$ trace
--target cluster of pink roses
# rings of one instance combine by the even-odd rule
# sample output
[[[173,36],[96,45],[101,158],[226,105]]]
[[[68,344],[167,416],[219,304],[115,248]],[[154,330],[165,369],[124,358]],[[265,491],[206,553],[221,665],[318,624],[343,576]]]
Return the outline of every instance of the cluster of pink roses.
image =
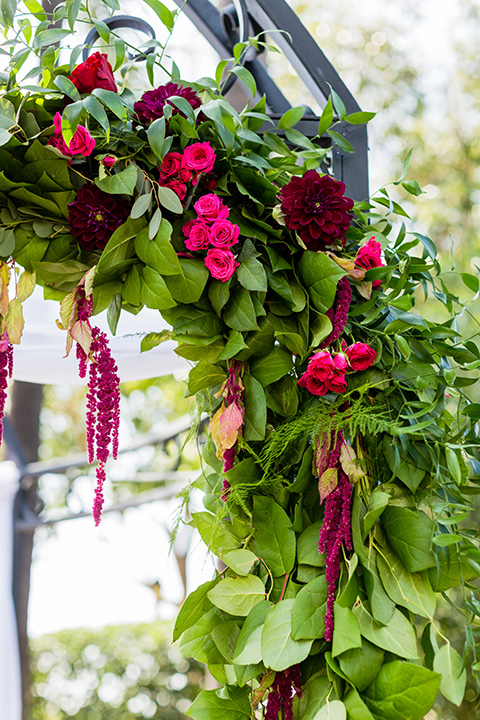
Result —
[[[367,270],[379,267],[384,267],[381,256],[381,244],[372,237],[359,249],[355,261],[355,265],[363,268]],[[381,279],[372,280],[372,286],[374,290],[380,287],[382,283]]]
[[[187,192],[187,183],[191,182],[195,186],[201,173],[202,174],[211,172],[215,162],[216,154],[208,141],[200,143],[195,143],[186,147],[183,153],[175,152],[169,152],[164,158],[160,167],[160,185],[171,188],[177,195],[182,202],[184,200]]]
[[[306,388],[311,393],[320,397],[330,391],[343,394],[347,389],[346,373],[364,370],[371,366],[375,362],[376,353],[370,346],[364,343],[355,343],[345,349],[342,353],[331,353],[326,350],[319,351],[311,357],[306,371],[298,381],[299,386]]]
[[[199,198],[194,205],[197,217],[184,224],[182,229],[185,236],[185,246],[192,251],[207,250],[205,264],[214,278],[225,282],[230,279],[238,265],[230,248],[239,241],[239,227],[228,220],[229,209],[214,192]]]
[[[93,152],[96,143],[86,127],[79,125],[68,146],[66,143],[62,133],[62,118],[61,114],[57,112],[53,119],[54,129],[54,133],[49,139],[47,144],[58,149],[64,155],[70,157],[77,155],[89,156]]]

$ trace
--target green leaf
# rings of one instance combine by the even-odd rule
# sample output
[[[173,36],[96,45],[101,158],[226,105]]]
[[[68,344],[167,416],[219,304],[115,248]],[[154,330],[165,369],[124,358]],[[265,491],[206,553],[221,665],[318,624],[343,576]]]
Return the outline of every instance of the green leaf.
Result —
[[[130,214],[130,217],[134,219],[143,216],[151,208],[152,202],[152,192],[139,196],[132,207]]]
[[[336,657],[341,654],[352,649],[361,647],[362,643],[358,622],[353,613],[349,608],[340,606],[335,602],[334,609],[334,630],[332,648],[332,656]]]
[[[247,549],[235,549],[222,554],[221,558],[226,565],[239,575],[244,576],[248,575],[254,564],[258,562],[258,559],[256,555]]]
[[[259,577],[252,575],[246,577],[228,578],[223,579],[212,589],[208,592],[207,596],[214,605],[231,615],[237,616],[246,617],[255,605],[265,599],[265,589],[264,584]]]
[[[383,585],[390,598],[398,605],[405,607],[412,612],[428,619],[432,617],[435,611],[436,598],[429,581],[427,572],[411,573],[406,571],[400,559],[386,547],[378,552],[377,563]]]
[[[200,390],[209,387],[221,384],[226,378],[224,372],[214,365],[204,362],[200,362],[189,372],[188,387],[188,395],[195,395]]]
[[[346,708],[343,702],[338,700],[329,701],[327,698],[327,702],[321,708],[314,717],[314,720],[346,720],[347,716]]]
[[[467,679],[467,673],[464,667],[463,659],[448,642],[440,648],[435,654],[433,665],[434,672],[441,674],[440,691],[447,700],[460,707],[464,697]]]
[[[263,440],[265,436],[267,412],[265,393],[263,386],[254,377],[245,372],[243,379],[244,387],[244,397],[245,413],[244,420],[245,424],[244,429],[244,437],[247,442]]]
[[[100,88],[96,88],[92,91],[92,95],[98,97],[112,112],[115,115],[125,123],[127,120],[127,110],[119,96],[116,92]]]
[[[361,647],[352,649],[340,655],[338,660],[341,670],[357,689],[361,693],[374,680],[383,665],[384,651],[371,643],[364,638],[361,643]]]
[[[318,134],[320,137],[329,129],[332,124],[333,120],[333,107],[331,97],[329,97],[327,103],[324,108],[321,115],[318,128]]]
[[[301,106],[291,108],[284,113],[278,122],[278,129],[284,129],[291,128],[297,124],[301,120],[305,114],[305,107]]]
[[[261,636],[262,658],[265,666],[277,671],[281,671],[301,662],[308,656],[313,640],[294,641],[291,635],[291,625],[294,600],[283,600],[271,608],[265,620]]]
[[[62,29],[48,29],[39,32],[35,37],[33,44],[33,49],[38,49],[44,47],[48,45],[53,45],[60,42],[68,36],[70,35],[70,30]],[[3,0],[2,5],[6,1]]]
[[[238,639],[233,661],[237,664],[242,665],[255,664],[260,662],[262,658],[261,643],[261,636],[265,620],[272,606],[271,601],[263,600],[254,606],[248,615],[243,625]]]
[[[244,84],[252,95],[254,97],[255,97],[257,90],[255,79],[251,72],[242,66],[237,66],[232,68],[230,72],[235,74]]]
[[[339,148],[343,151],[350,154],[354,153],[354,149],[348,140],[336,131],[330,130],[328,134]]]
[[[194,625],[205,612],[205,601],[208,608],[212,606],[207,597],[208,591],[212,589],[219,580],[219,578],[215,578],[214,580],[206,582],[201,585],[188,595],[180,609],[176,619],[173,631],[173,641],[176,642],[183,632]]]
[[[251,375],[265,387],[279,380],[291,370],[293,366],[293,359],[291,354],[278,347],[274,347],[270,353],[259,358],[254,358],[251,363],[250,368]]]
[[[333,305],[335,297],[338,281],[346,274],[335,261],[331,260],[326,254],[309,251],[305,251],[302,255],[298,267],[300,277],[308,291],[312,303],[316,309],[323,313]]]
[[[352,688],[343,698],[343,701],[346,707],[348,720],[375,720],[356,690]]]
[[[295,560],[295,533],[291,526],[291,522],[286,512],[271,498],[263,496],[255,496],[253,503],[253,524],[256,528],[255,539],[255,550],[258,556],[262,558],[269,568],[274,577],[290,573],[293,568]]]
[[[292,624],[291,631],[293,640],[311,639],[324,638],[326,605],[328,592],[328,588],[324,574],[317,577],[302,588],[296,596],[294,602],[292,614]]]
[[[232,550],[237,548],[239,543],[238,539],[211,513],[203,511],[201,512],[192,513],[192,517],[193,525],[197,528],[202,539],[209,549],[216,555],[221,556],[222,552]]]
[[[253,257],[249,257],[246,261],[241,263],[236,272],[240,284],[247,290],[265,292],[267,291],[267,277],[262,263]]]
[[[395,506],[387,506],[381,516],[381,521],[385,531],[389,545],[393,551],[402,561],[406,569],[410,572],[422,571],[435,565],[435,556],[431,549],[433,530],[433,522],[422,511],[413,511],[406,508]]]
[[[152,268],[164,276],[177,275],[182,273],[182,266],[178,257],[170,241],[172,233],[172,225],[164,218],[154,239],[149,239],[149,232],[146,228],[139,232],[135,239],[135,250],[139,258],[148,266]]]
[[[150,267],[145,267],[143,270],[143,281],[141,287],[141,302],[151,309],[157,309],[162,310],[174,307],[176,303],[172,297],[164,280],[160,274]]]
[[[109,133],[110,125],[107,115],[101,103],[93,96],[89,95],[83,99],[82,103],[84,107],[90,115],[92,115],[105,131],[107,134]]]
[[[248,350],[248,346],[244,340],[241,332],[232,330],[229,335],[227,342],[224,348],[219,356],[219,360],[227,360],[232,358],[240,352],[241,350],[246,349]]]
[[[240,332],[259,329],[257,323],[255,310],[250,293],[245,288],[238,288],[230,298],[223,312],[223,317],[226,324],[233,329]]]
[[[186,303],[195,303],[200,299],[206,284],[210,276],[209,272],[202,260],[185,258],[181,258],[180,262],[182,274],[169,275],[165,280],[167,286],[173,298],[179,302]]]
[[[122,194],[133,195],[137,180],[137,167],[132,162],[124,170],[101,179],[96,178],[94,182],[103,191],[110,194]]]
[[[366,690],[363,697],[368,708],[374,713],[375,717],[384,720],[421,720],[432,706],[438,691],[440,683],[439,675],[421,666],[399,661],[384,664],[376,679]]]
[[[183,214],[184,211],[183,206],[180,200],[176,194],[172,189],[167,187],[157,186],[156,190],[157,192],[158,199],[161,205],[171,212],[178,214]]]
[[[136,264],[130,268],[122,288],[122,296],[126,302],[134,306],[137,306],[141,304],[140,296],[141,294],[141,280],[138,265]]]
[[[224,688],[217,690],[205,690],[200,693],[186,712],[187,716],[197,720],[249,720],[251,716],[250,687],[236,688],[229,685],[228,689]],[[154,0],[144,0],[150,5]]]
[[[54,84],[66,95],[75,102],[77,101],[81,101],[81,95],[76,87],[70,79],[62,75],[58,75],[54,80]]]
[[[164,117],[158,118],[151,123],[147,131],[147,136],[150,147],[158,158],[162,158],[162,152],[165,138],[166,128],[166,122]]]
[[[224,621],[216,609],[212,609],[203,614],[188,628],[183,632],[180,644],[180,651],[187,657],[192,657],[200,662],[207,663],[223,663],[224,659],[214,642],[212,635],[213,629]]]
[[[297,555],[299,563],[312,566],[321,567],[325,567],[325,556],[318,551],[319,536],[322,525],[322,521],[317,521],[306,528],[301,534],[298,539]],[[306,451],[303,457],[299,476],[304,472],[309,484],[313,482],[312,467],[313,452]],[[295,492],[302,492],[299,488]]]
[[[146,4],[156,13],[163,25],[169,30],[172,31],[175,23],[175,17],[171,10],[166,6],[159,0],[145,0]]]
[[[390,494],[380,491],[376,491],[370,496],[368,512],[366,514],[363,520],[364,532],[363,531],[364,537],[369,533],[375,522],[388,504],[390,499]]]
[[[382,624],[388,623],[392,617],[395,607],[395,605],[386,593],[380,578],[377,567],[377,552],[374,546],[370,545],[367,550],[367,557],[362,561],[363,567],[362,571],[365,585],[371,608],[372,614],[377,621]]]
[[[141,352],[145,352],[150,350],[162,343],[171,339],[172,335],[171,331],[167,330],[164,330],[160,332],[152,332],[143,337],[141,341],[140,350]]]
[[[351,124],[358,125],[367,123],[375,117],[376,113],[372,112],[368,112],[360,111],[362,112],[357,112],[350,114],[345,117],[345,121]]]
[[[325,704],[332,691],[332,685],[326,676],[316,674],[307,681],[302,688],[302,697],[295,696],[293,700],[293,716],[294,720],[316,720],[317,714]]]
[[[401,183],[403,188],[409,193],[415,196],[418,196],[424,193],[424,192],[416,180],[409,181],[404,181]]]
[[[353,608],[353,612],[359,623],[361,634],[364,637],[375,645],[406,659],[418,659],[415,631],[403,614],[397,609],[395,609],[391,619],[386,626],[379,625],[361,603]]]

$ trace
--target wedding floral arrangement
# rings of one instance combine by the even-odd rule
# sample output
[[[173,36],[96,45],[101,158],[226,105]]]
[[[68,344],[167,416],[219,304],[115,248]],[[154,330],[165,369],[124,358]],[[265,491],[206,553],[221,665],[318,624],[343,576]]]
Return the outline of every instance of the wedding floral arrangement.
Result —
[[[3,410],[13,344],[20,342],[23,325],[21,303],[39,283],[47,299],[58,300],[69,353],[75,344],[81,377],[88,377],[87,439],[90,459],[98,461],[94,518],[100,522],[106,459],[118,449],[119,377],[104,334],[95,326],[94,315],[106,309],[113,334],[122,310],[136,314],[145,306],[158,310],[171,327],[171,333],[153,331],[141,341],[144,351],[170,337],[178,343],[176,353],[192,362],[187,391],[211,417],[209,438],[203,449],[203,472],[194,485],[204,491],[204,511],[192,513],[192,523],[221,564],[214,578],[191,593],[180,610],[173,633],[185,654],[207,664],[221,689],[202,691],[187,713],[191,718],[290,720],[421,720],[432,706],[438,691],[458,706],[466,689],[466,662],[477,666],[476,606],[468,597],[480,572],[480,554],[475,530],[464,526],[480,477],[476,428],[480,407],[464,394],[480,361],[478,346],[460,338],[456,317],[469,309],[446,287],[433,241],[404,227],[407,214],[386,190],[355,204],[343,183],[328,173],[328,149],[294,129],[305,110],[292,107],[274,126],[262,98],[238,113],[222,96],[223,73],[236,73],[255,97],[255,80],[237,61],[247,47],[239,43],[230,71],[222,61],[214,78],[184,82],[174,63],[169,81],[137,96],[119,85],[105,52],[94,52],[81,64],[74,49],[69,66],[55,65],[56,51],[40,53],[47,43],[65,39],[70,30],[48,30],[36,5],[37,28],[23,18],[23,43],[42,60],[40,84],[28,87],[18,81],[23,55],[12,51],[0,101],[0,290],[0,405]],[[466,632],[465,661],[444,635],[435,614],[437,600],[455,585],[463,588]],[[350,153],[349,143],[335,128],[337,122],[364,123],[372,113],[348,114],[334,90],[319,120],[318,134]],[[397,183],[413,198],[422,191],[415,181],[406,181],[408,157]],[[474,296],[480,287],[478,277],[465,273],[461,279]],[[125,65],[125,45],[116,37],[116,71]],[[173,15],[159,2],[159,17],[171,30]],[[76,11],[69,2],[61,9],[73,28]],[[148,66],[153,85],[153,64],[164,62],[158,48]],[[414,311],[428,297],[430,309],[427,316]],[[101,38],[114,41],[106,25]]]

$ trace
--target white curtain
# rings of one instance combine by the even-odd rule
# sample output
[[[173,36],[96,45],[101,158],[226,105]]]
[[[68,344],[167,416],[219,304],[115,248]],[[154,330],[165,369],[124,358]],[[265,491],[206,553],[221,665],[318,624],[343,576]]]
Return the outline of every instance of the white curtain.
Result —
[[[0,717],[5,720],[21,720],[21,682],[17,632],[12,590],[13,546],[13,508],[15,496],[18,489],[18,473],[13,461],[0,463],[0,698],[1,710]]]
[[[46,384],[57,384],[86,383],[79,379],[74,347],[69,356],[65,359],[66,332],[59,329],[56,324],[56,320],[59,316],[59,302],[44,300],[41,288],[37,287],[34,293],[24,304],[25,329],[20,345],[14,347],[14,378],[22,381]],[[140,353],[140,342],[143,335],[150,332],[160,332],[168,327],[158,311],[151,310],[144,308],[137,316],[122,311],[116,334],[113,338],[109,330],[105,312],[92,318],[92,325],[98,325],[109,337],[112,354],[118,365],[121,381],[137,380],[165,375],[183,370],[188,367],[187,362],[174,353],[175,342],[168,341],[145,353]]]

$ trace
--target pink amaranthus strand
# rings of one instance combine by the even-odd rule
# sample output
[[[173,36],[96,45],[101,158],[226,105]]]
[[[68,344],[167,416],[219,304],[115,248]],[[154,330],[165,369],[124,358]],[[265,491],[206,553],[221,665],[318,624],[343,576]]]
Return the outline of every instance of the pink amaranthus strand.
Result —
[[[324,349],[338,340],[344,329],[348,319],[348,313],[352,297],[352,290],[351,285],[347,277],[342,277],[338,282],[334,305],[325,313],[332,323],[332,331],[328,337],[320,344],[320,349]]]
[[[279,712],[283,707],[284,720],[292,720],[293,717],[292,704],[294,694],[301,698],[302,694],[301,681],[301,675],[299,665],[297,664],[281,672],[277,672],[269,693],[266,709],[265,720],[278,720]]]
[[[242,364],[236,360],[229,364],[228,377],[225,388],[225,406],[229,407],[233,402],[242,414],[244,414],[243,403],[243,386],[238,383],[238,374]],[[233,446],[225,450],[223,454],[224,467],[222,472],[226,473],[233,467],[237,452],[237,442]],[[228,499],[230,485],[224,477],[222,485],[222,500],[225,501]]]
[[[7,393],[8,379],[12,377],[13,367],[13,347],[9,340],[7,332],[5,332],[0,340],[0,444],[3,437],[3,422],[6,399],[7,399]]]
[[[340,431],[336,437],[336,441],[329,460],[328,467],[337,468],[338,474],[337,486],[326,498],[323,524],[320,532],[319,543],[319,553],[325,553],[326,569],[326,579],[328,587],[327,606],[325,617],[325,640],[332,641],[334,625],[334,604],[336,583],[340,573],[340,555],[342,543],[348,551],[352,550],[351,523],[351,508],[352,486],[347,476],[341,467],[339,461],[343,438]]]
[[[96,472],[97,481],[93,509],[93,515],[96,527],[100,523],[103,504],[103,485],[106,478],[105,465],[111,450],[113,458],[117,458],[120,409],[120,397],[118,368],[111,354],[106,335],[98,327],[90,325],[90,318],[92,310],[92,297],[86,297],[83,287],[76,290],[76,320],[92,333],[88,356],[81,344],[77,341],[76,354],[79,364],[79,374],[82,378],[86,376],[88,366],[86,433],[88,457],[89,462],[98,461]]]

